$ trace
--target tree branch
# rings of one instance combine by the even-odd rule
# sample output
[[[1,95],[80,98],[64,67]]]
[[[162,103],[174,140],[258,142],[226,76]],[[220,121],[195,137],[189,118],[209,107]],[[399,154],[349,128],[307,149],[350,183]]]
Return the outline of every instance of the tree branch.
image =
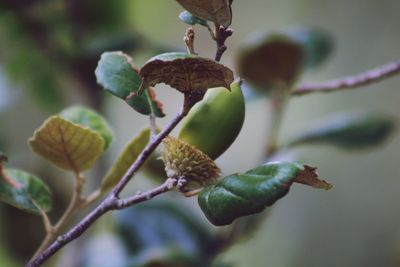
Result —
[[[225,44],[226,40],[233,34],[233,31],[231,29],[223,27],[224,26],[219,25],[215,25],[215,34],[212,35],[217,44],[217,49],[215,57],[215,61],[219,62],[221,60],[222,56],[227,49],[227,47]]]
[[[145,193],[136,195],[130,198],[120,200],[118,196],[133,176],[162,141],[188,113],[190,108],[184,107],[161,133],[153,140],[148,144],[109,195],[91,212],[69,231],[65,234],[60,236],[46,249],[28,263],[26,267],[36,267],[41,265],[51,257],[59,250],[70,242],[82,235],[96,220],[109,211],[121,209],[150,199],[158,195],[171,190],[177,182],[173,179],[168,179],[164,184]]]
[[[168,178],[163,184],[155,188],[144,193],[140,192],[133,196],[128,198],[119,200],[117,204],[116,205],[115,209],[120,210],[129,207],[138,203],[146,201],[151,199],[156,196],[172,190],[176,185],[177,184],[177,180],[176,179]]]
[[[42,215],[43,216],[46,229],[46,235],[44,239],[39,247],[33,256],[32,259],[39,255],[39,254],[51,244],[63,228],[69,221],[72,216],[79,210],[81,205],[85,201],[82,197],[82,191],[84,183],[84,179],[79,172],[75,172],[75,182],[73,194],[68,207],[63,214],[56,224],[53,226],[45,215],[47,214],[43,212]]]
[[[153,140],[149,143],[138,157],[137,159],[128,170],[118,184],[114,188],[111,193],[113,196],[118,197],[120,193],[136,172],[144,163],[145,161],[162,141],[177,125],[186,115],[189,111],[183,108],[182,110],[160,134]]]
[[[347,77],[335,80],[323,82],[315,83],[309,83],[301,85],[294,89],[291,94],[294,95],[300,95],[317,92],[329,92],[350,89],[352,89],[370,84],[375,83],[400,73],[400,60],[381,66],[375,69],[364,72],[357,75]]]
[[[138,203],[147,201],[159,195],[169,191],[173,189],[176,183],[176,179],[167,179],[163,184],[144,193],[141,193],[127,199],[119,200],[111,194],[94,210],[88,215],[78,224],[67,233],[63,235],[58,237],[56,241],[48,248],[36,258],[27,265],[27,267],[32,267],[39,266],[43,263],[53,255],[60,249],[70,242],[82,235],[97,219],[109,211],[122,209],[136,204]]]

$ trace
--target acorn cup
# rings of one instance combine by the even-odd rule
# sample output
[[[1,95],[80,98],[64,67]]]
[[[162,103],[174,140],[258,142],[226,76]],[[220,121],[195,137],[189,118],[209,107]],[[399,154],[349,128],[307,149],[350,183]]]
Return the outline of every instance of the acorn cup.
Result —
[[[164,147],[162,153],[162,160],[164,161],[166,173],[169,178],[174,178],[178,180],[178,190],[188,197],[195,195],[201,191],[204,186],[215,184],[221,173],[220,169],[216,165],[211,158],[193,146],[184,142],[184,141],[171,137],[166,137],[163,141]]]
[[[223,88],[213,88],[207,92],[203,100],[195,105],[182,123],[178,138],[183,141],[195,147],[214,160],[224,153],[236,139],[240,132],[244,122],[245,116],[245,103],[241,88],[240,82],[235,82],[231,84],[231,92]],[[161,162],[157,160],[158,156],[156,155],[148,159],[143,169],[147,175],[158,180],[164,180],[166,176]]]

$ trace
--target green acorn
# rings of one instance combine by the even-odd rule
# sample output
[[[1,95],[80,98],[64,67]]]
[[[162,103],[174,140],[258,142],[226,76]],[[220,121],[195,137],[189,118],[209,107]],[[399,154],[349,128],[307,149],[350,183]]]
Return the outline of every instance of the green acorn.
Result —
[[[240,82],[234,82],[231,86],[231,92],[223,88],[215,88],[207,92],[204,99],[199,103],[195,105],[187,117],[183,122],[178,138],[196,147],[213,159],[217,158],[226,151],[235,140],[240,132],[244,122],[245,114],[245,101],[241,89]]]
[[[162,158],[164,162],[167,175],[170,178],[174,178],[178,180],[178,189],[187,196],[191,196],[199,192],[204,186],[216,183],[217,179],[221,174],[220,170],[211,158],[193,146],[184,142],[184,141],[171,137],[166,137],[163,141],[164,148],[162,154]]]

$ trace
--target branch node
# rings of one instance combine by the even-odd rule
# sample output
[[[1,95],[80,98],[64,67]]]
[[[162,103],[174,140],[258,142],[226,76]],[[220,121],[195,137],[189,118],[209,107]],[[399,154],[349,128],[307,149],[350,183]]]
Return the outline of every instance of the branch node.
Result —
[[[217,51],[215,57],[215,59],[218,63],[221,59],[223,54],[227,49],[226,45],[225,44],[226,40],[233,34],[233,30],[229,28],[226,28],[220,25],[216,25],[215,28],[215,35],[214,33],[216,44],[217,42]]]

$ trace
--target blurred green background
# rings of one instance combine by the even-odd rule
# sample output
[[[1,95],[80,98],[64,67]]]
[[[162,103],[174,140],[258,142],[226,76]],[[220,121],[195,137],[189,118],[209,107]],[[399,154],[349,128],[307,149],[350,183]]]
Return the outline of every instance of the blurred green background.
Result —
[[[115,131],[116,141],[97,168],[89,174],[89,186],[93,187],[125,143],[147,123],[147,118],[136,113],[123,103],[105,94],[95,85],[94,68],[101,52],[116,49],[131,52],[138,67],[150,56],[163,51],[184,50],[182,39],[186,26],[177,17],[182,8],[173,0],[76,1],[0,0],[0,148],[10,157],[10,164],[38,174],[50,184],[57,206],[51,217],[56,218],[68,199],[72,181],[67,174],[56,170],[30,152],[25,142],[45,118],[71,104],[85,104],[100,110],[107,118]],[[400,266],[400,213],[397,206],[400,201],[399,135],[395,134],[382,148],[351,153],[326,146],[305,147],[297,150],[302,160],[319,168],[320,174],[334,184],[334,188],[328,192],[309,189],[299,185],[273,207],[270,215],[252,239],[236,245],[218,258],[239,266],[307,267],[312,266]],[[259,29],[277,30],[300,25],[318,26],[330,32],[336,39],[335,51],[328,63],[316,71],[308,72],[301,81],[320,81],[356,73],[378,66],[398,58],[400,54],[399,16],[400,2],[396,0],[331,1],[327,0],[253,0],[249,1],[233,1],[233,23],[234,35],[228,41],[228,50],[221,61],[233,68],[236,51],[248,34]],[[400,77],[393,78],[358,90],[293,98],[286,113],[282,133],[282,141],[305,129],[314,121],[332,112],[359,109],[383,112],[399,117]],[[267,131],[268,107],[263,100],[249,103],[244,127],[237,141],[217,162],[225,174],[249,169],[261,163]],[[0,204],[0,266],[18,266],[29,257],[43,233],[40,218],[35,218]],[[164,126],[178,109],[182,97],[170,89],[159,86],[157,93],[165,105],[167,117],[159,121]],[[216,49],[205,28],[196,27],[196,49],[201,55],[211,57]],[[139,177],[131,190],[148,185],[143,177]],[[73,255],[75,249],[68,246],[64,258]],[[107,224],[111,216],[107,215],[103,223]],[[196,200],[184,199],[190,204]]]

